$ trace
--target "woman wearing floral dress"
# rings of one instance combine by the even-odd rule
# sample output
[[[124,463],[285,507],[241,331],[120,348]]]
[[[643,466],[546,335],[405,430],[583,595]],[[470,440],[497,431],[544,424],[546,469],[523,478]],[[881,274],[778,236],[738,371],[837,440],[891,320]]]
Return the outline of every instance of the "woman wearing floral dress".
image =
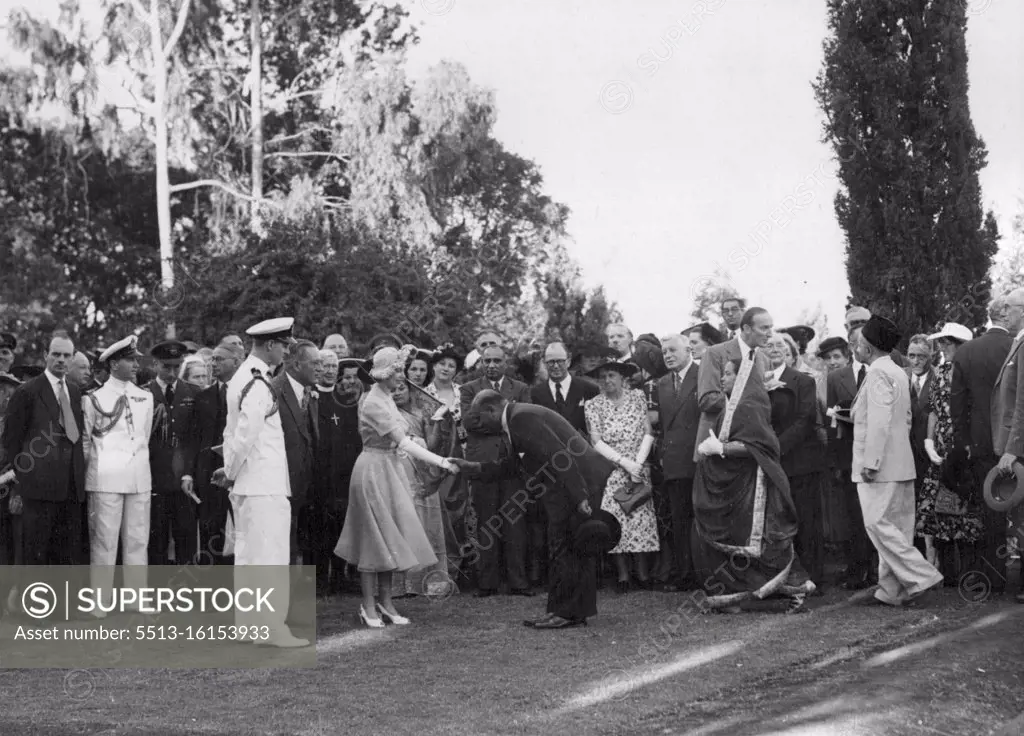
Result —
[[[649,470],[644,466],[654,442],[648,414],[647,400],[641,390],[627,388],[627,380],[639,371],[636,365],[609,360],[589,374],[600,382],[601,394],[585,404],[584,408],[588,430],[594,449],[618,466],[608,479],[600,508],[613,514],[620,523],[622,530],[620,542],[610,553],[614,556],[618,574],[618,593],[628,592],[630,584],[629,560],[633,562],[636,577],[642,587],[649,587],[648,567],[645,553],[660,551],[655,510],[650,499],[626,515],[614,497],[615,493],[642,480],[649,482]]]
[[[445,476],[444,470],[418,460],[401,452],[399,457],[405,462],[410,481],[409,489],[418,515],[438,561],[434,565],[405,573],[394,573],[392,577],[393,598],[420,595],[443,595],[449,590],[448,565],[442,509],[437,493],[440,483]],[[441,434],[439,424],[423,414],[412,399],[410,385],[400,383],[393,392],[392,397],[405,423],[406,435],[419,445],[442,456],[448,448],[441,448]]]
[[[453,381],[464,365],[464,358],[450,342],[433,351],[429,366],[432,377],[424,387],[426,392],[446,405],[449,409],[444,418],[440,420],[442,427],[443,447],[451,449],[446,456],[462,458],[466,434],[462,424],[460,398],[461,385]],[[464,562],[471,560],[475,549],[476,527],[476,516],[469,498],[468,485],[464,479],[459,477],[449,482],[451,488],[440,496],[444,524],[449,570],[453,576],[459,575]]]
[[[936,343],[943,355],[943,363],[935,369],[929,396],[928,439],[925,443],[931,462],[926,472],[917,501],[917,535],[924,537],[926,545],[926,559],[940,569],[949,584],[954,584],[972,561],[961,558],[967,549],[978,541],[982,528],[982,522],[979,514],[943,484],[943,462],[953,447],[953,427],[950,411],[950,396],[953,359],[959,346],[971,338],[972,334],[966,326],[950,323],[942,331],[928,338]]]

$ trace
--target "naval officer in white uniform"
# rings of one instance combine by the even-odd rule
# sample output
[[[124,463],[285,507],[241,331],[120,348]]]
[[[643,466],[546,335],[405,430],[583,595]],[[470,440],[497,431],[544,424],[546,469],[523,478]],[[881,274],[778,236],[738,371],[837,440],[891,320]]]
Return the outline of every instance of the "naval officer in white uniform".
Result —
[[[245,333],[253,339],[253,350],[227,385],[227,417],[223,446],[224,468],[215,474],[215,478],[229,486],[234,523],[234,549],[237,585],[266,588],[273,585],[276,594],[271,599],[275,610],[273,614],[235,614],[238,624],[244,626],[269,626],[270,640],[256,642],[282,647],[309,646],[309,641],[294,636],[285,623],[289,601],[290,526],[291,516],[289,476],[279,407],[271,383],[271,372],[284,361],[294,340],[291,335],[294,319],[280,318],[260,322]],[[269,574],[266,568],[258,576],[248,575],[236,568],[245,566],[280,566],[277,572]]]
[[[126,587],[145,587],[147,580],[148,548],[152,483],[149,459],[149,441],[152,428],[154,407],[152,394],[135,385],[141,354],[137,348],[137,337],[130,336],[114,344],[100,355],[99,362],[109,366],[110,377],[103,385],[83,398],[83,447],[86,460],[86,485],[90,542],[91,579],[93,587],[109,590],[113,584],[113,572],[120,540]]]

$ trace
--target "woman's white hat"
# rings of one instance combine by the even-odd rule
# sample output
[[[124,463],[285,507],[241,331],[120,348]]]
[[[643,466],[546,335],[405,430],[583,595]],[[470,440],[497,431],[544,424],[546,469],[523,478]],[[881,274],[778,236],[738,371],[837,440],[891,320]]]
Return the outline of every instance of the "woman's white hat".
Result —
[[[927,338],[931,341],[944,337],[954,339],[962,342],[966,342],[972,340],[974,336],[969,328],[959,323],[945,323],[939,332],[931,335]]]
[[[373,355],[372,366],[368,372],[375,381],[382,381],[388,379],[397,372],[403,372],[410,355],[417,349],[411,345],[405,345],[401,350],[388,346],[380,349]]]

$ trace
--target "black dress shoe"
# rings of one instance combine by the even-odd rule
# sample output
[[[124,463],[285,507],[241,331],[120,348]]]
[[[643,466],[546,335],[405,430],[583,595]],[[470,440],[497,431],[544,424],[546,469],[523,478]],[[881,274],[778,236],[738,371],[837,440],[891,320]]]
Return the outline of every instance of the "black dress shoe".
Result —
[[[489,589],[479,589],[474,593],[474,597],[479,598],[484,598],[494,596],[499,592],[497,590]]]
[[[536,627],[537,624],[547,621],[554,617],[554,614],[550,613],[547,613],[535,619],[525,620],[523,621],[523,625],[531,628]]]
[[[587,626],[587,619],[567,619],[557,616],[551,618],[534,624],[533,628],[538,629],[562,629],[580,626]]]
[[[531,589],[525,588],[514,588],[509,590],[509,594],[512,595],[526,597],[534,597],[535,593]]]

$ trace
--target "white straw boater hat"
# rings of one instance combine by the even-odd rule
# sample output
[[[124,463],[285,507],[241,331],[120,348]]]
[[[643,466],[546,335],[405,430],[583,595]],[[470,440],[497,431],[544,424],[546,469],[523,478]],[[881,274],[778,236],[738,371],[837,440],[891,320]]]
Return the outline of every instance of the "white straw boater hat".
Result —
[[[388,379],[397,372],[404,372],[409,356],[417,349],[411,345],[406,345],[400,350],[389,346],[380,349],[372,356],[372,365],[368,371],[370,376],[376,381],[382,381]]]
[[[928,340],[931,341],[944,337],[953,339],[962,342],[966,342],[973,339],[973,334],[969,328],[959,323],[945,323],[940,331],[928,336]]]

